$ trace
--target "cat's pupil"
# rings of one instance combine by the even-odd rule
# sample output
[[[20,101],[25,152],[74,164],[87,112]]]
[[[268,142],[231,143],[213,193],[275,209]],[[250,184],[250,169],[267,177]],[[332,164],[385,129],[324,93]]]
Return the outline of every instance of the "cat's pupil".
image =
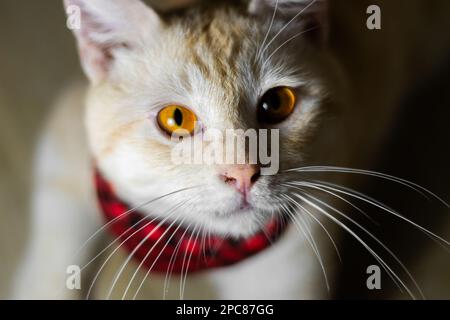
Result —
[[[277,111],[280,107],[281,106],[281,102],[279,96],[275,93],[269,93],[265,98],[262,106],[264,110],[269,111],[274,110],[272,111]]]
[[[176,109],[174,112],[174,119],[177,126],[181,126],[183,123],[183,115],[180,109]]]

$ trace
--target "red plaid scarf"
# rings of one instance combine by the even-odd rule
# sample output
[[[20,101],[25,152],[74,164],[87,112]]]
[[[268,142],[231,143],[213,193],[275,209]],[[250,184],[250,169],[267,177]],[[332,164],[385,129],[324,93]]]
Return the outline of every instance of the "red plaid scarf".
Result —
[[[155,221],[136,211],[130,213],[130,208],[116,196],[110,184],[97,172],[95,176],[95,181],[98,199],[106,222],[110,224],[109,229],[113,236],[118,238],[125,248],[133,254],[133,258],[155,272],[171,272],[179,274],[183,272],[193,272],[235,264],[266,249],[281,236],[286,227],[286,222],[281,219],[275,219],[266,226],[265,230],[247,238],[237,240],[216,235],[209,237],[205,240],[199,240],[196,232],[190,232],[180,225],[171,225]]]

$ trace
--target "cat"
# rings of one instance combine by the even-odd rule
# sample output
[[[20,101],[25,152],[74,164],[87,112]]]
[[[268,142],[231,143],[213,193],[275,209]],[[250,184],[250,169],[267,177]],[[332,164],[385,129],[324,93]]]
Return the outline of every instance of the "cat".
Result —
[[[318,250],[316,243],[330,241],[322,227],[336,236],[340,225],[323,208],[323,202],[340,209],[340,203],[329,192],[321,195],[322,204],[300,190],[318,191],[322,187],[305,181],[301,170],[315,165],[366,169],[373,164],[394,121],[399,101],[408,88],[448,52],[449,44],[441,41],[439,50],[426,50],[431,41],[421,36],[433,28],[445,27],[447,19],[426,20],[425,26],[412,37],[407,35],[424,11],[425,1],[376,1],[383,11],[382,30],[368,31],[365,21],[369,1],[288,0],[206,1],[179,10],[160,12],[138,0],[64,0],[65,9],[79,8],[81,15],[81,29],[74,29],[83,69],[90,82],[88,91],[81,85],[69,89],[60,99],[41,139],[36,160],[36,184],[33,200],[31,240],[15,282],[14,297],[38,299],[122,298],[155,299],[329,299],[339,257],[332,246]],[[97,242],[106,232],[105,222],[97,204],[95,174],[114,189],[114,196],[130,208],[137,208],[146,217],[185,227],[193,236],[205,234],[238,240],[250,238],[262,230],[274,218],[283,219],[282,234],[259,253],[228,266],[172,275],[169,282],[166,273],[151,272],[122,247],[93,260],[105,245]],[[165,122],[161,114],[171,108],[186,118],[198,118],[201,127],[219,129],[278,129],[280,133],[280,171],[274,175],[260,175],[260,165],[175,165],[170,157],[173,143],[166,133],[174,122]],[[67,268],[72,265],[89,266],[81,271],[81,290],[69,290]],[[335,174],[327,180],[339,185],[349,184],[352,176]],[[410,55],[411,50],[423,58],[419,67]],[[281,116],[280,104],[292,104],[286,114]],[[414,66],[416,73],[414,78],[409,71]],[[118,237],[108,238],[106,245]]]

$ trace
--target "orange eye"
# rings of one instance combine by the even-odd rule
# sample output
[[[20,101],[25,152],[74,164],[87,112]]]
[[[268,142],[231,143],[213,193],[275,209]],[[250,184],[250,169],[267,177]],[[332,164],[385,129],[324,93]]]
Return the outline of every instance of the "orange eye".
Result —
[[[191,135],[194,133],[197,120],[197,116],[191,111],[187,108],[175,105],[170,105],[161,110],[157,116],[158,124],[163,131],[170,135],[175,134],[177,130],[186,132]]]
[[[296,94],[293,89],[286,87],[278,87],[268,91],[262,98],[258,107],[258,121],[261,123],[272,124],[276,124],[282,122],[290,116],[294,110],[297,102]]]

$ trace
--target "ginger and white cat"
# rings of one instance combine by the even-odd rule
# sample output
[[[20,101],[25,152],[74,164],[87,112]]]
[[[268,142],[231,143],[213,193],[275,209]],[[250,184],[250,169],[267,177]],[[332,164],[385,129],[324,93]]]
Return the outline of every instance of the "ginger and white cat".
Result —
[[[69,89],[61,98],[41,140],[37,157],[31,239],[14,288],[15,298],[84,298],[94,277],[95,281],[90,297],[102,299],[107,297],[118,269],[129,253],[120,251],[114,254],[99,277],[95,277],[97,267],[82,272],[82,290],[66,289],[67,267],[71,265],[84,266],[101,250],[94,237],[74,260],[75,255],[89,237],[102,227],[102,219],[97,208],[93,184],[94,164],[113,185],[120,198],[134,207],[153,199],[180,189],[199,186],[167,197],[140,209],[151,217],[166,217],[168,208],[185,200],[190,201],[173,212],[192,225],[206,226],[208,233],[245,237],[259,230],[261,222],[275,215],[283,215],[290,206],[286,197],[296,192],[290,183],[302,181],[301,174],[285,170],[315,165],[369,168],[395,117],[398,101],[415,79],[408,70],[414,68],[419,78],[449,49],[449,43],[439,42],[440,50],[427,50],[435,42],[422,36],[434,28],[445,28],[448,19],[437,17],[423,18],[423,25],[417,23],[425,14],[427,1],[376,1],[382,10],[382,30],[367,30],[365,9],[372,3],[368,1],[288,0],[205,1],[186,9],[161,14],[138,0],[65,0],[65,6],[76,6],[81,9],[81,29],[74,30],[84,70],[91,84],[86,93],[82,85]],[[263,252],[232,266],[188,275],[185,287],[180,276],[173,276],[169,290],[165,291],[165,275],[151,274],[139,291],[138,299],[172,298],[263,299],[320,299],[330,297],[321,266],[314,251],[295,226],[303,226],[319,241],[324,235],[319,224],[297,206],[296,219],[282,239]],[[273,176],[260,176],[248,183],[257,172],[256,167],[174,165],[170,157],[173,143],[158,126],[158,111],[172,104],[184,106],[194,112],[204,127],[219,129],[275,128],[280,130],[280,173]],[[289,117],[270,125],[258,121],[257,107],[265,93],[280,87],[291,88],[297,96],[296,104]],[[338,258],[330,245],[320,251],[327,274],[327,281],[332,287],[334,266]],[[131,260],[111,293],[111,298],[120,298],[137,265]],[[334,221],[310,203],[309,210],[330,230],[337,227]],[[422,65],[416,66],[413,57],[422,56]],[[332,182],[344,184],[343,176],[337,176]],[[245,210],[241,209],[242,197],[249,203]],[[339,207],[324,195],[321,200]],[[136,290],[140,281],[134,281],[131,291]],[[301,202],[308,207],[305,197]],[[241,181],[245,192],[238,185]]]

